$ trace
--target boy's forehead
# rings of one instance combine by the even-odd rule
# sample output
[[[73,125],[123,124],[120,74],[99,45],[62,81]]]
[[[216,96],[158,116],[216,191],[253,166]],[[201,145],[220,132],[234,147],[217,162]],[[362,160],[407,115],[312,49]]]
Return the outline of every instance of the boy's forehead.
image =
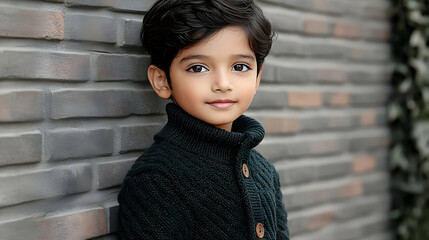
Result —
[[[179,51],[177,57],[186,60],[190,59],[201,58],[201,59],[210,57],[210,55],[218,55],[222,54],[237,58],[244,58],[255,59],[255,55],[250,47],[248,38],[246,33],[242,27],[236,26],[227,26],[214,33],[206,38],[201,40],[195,44],[187,47]]]

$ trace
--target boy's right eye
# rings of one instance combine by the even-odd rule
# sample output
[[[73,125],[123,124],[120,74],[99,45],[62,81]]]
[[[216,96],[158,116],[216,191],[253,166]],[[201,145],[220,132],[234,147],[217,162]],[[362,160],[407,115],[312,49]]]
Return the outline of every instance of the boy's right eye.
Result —
[[[194,73],[199,73],[203,72],[208,71],[208,69],[201,65],[196,65],[192,66],[186,70]]]

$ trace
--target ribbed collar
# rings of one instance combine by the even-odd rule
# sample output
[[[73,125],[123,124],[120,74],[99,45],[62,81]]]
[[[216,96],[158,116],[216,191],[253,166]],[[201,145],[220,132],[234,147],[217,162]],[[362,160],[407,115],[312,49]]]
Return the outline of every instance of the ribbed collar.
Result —
[[[169,103],[165,106],[168,118],[168,122],[160,132],[155,135],[155,141],[166,141],[187,151],[195,153],[208,158],[231,163],[240,147],[244,147],[250,149],[258,145],[262,140],[264,136],[264,129],[257,121],[244,115],[241,116],[233,122],[232,128],[231,132],[215,127],[190,115],[177,105],[173,103]]]

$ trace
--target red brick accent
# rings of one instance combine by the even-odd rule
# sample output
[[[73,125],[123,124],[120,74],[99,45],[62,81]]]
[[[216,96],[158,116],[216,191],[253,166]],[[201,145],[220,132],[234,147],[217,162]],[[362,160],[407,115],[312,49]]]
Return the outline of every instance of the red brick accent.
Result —
[[[339,107],[348,106],[350,102],[350,94],[348,93],[332,93],[329,98],[329,103],[331,106],[335,106]]]
[[[320,69],[316,70],[316,74],[315,79],[317,81],[333,83],[342,83],[346,81],[347,79],[347,75],[345,71],[340,69],[342,68],[340,67],[336,68]]]
[[[308,219],[307,226],[308,229],[311,230],[319,229],[324,227],[330,224],[332,224],[335,218],[335,214],[336,214],[334,209],[329,209],[329,210],[319,213],[316,214]]]
[[[362,111],[360,115],[360,124],[363,126],[374,126],[376,123],[376,111],[374,110],[364,110],[366,111]]]
[[[288,95],[288,103],[289,107],[296,108],[311,108],[318,107],[322,106],[322,96],[320,92],[290,92]]]
[[[334,36],[341,38],[358,39],[362,37],[362,32],[363,32],[361,24],[348,22],[338,22],[334,24],[334,28],[333,32]]]
[[[300,123],[298,119],[292,118],[278,118],[272,117],[274,118],[267,118],[265,121],[265,129],[268,134],[279,133],[295,133],[300,131]]]
[[[353,169],[355,173],[363,173],[368,172],[374,170],[376,165],[376,161],[374,157],[369,155],[365,155],[367,156],[359,156],[353,159]]]
[[[367,39],[379,41],[387,41],[390,37],[390,30],[388,26],[384,26],[370,26],[366,28],[366,32],[365,35]]]
[[[338,192],[338,197],[342,199],[346,199],[355,197],[360,196],[362,195],[363,191],[363,186],[361,181],[355,181],[350,183],[349,183],[341,187]]]
[[[330,25],[326,20],[322,19],[312,19],[308,18],[310,19],[304,19],[304,33],[311,35],[324,35],[322,36],[328,35],[331,33],[331,29]]]

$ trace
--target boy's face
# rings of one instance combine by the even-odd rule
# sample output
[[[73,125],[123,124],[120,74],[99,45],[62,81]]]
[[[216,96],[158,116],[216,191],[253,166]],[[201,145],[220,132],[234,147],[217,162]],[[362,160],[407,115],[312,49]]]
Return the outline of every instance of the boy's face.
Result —
[[[246,33],[242,28],[235,26],[228,26],[209,37],[188,48],[182,49],[179,53],[173,60],[171,64],[170,71],[171,84],[172,90],[168,89],[172,95],[173,101],[191,115],[217,127],[231,132],[232,122],[245,112],[250,105],[260,81],[260,74],[257,76],[257,64],[254,52],[250,49]]]

